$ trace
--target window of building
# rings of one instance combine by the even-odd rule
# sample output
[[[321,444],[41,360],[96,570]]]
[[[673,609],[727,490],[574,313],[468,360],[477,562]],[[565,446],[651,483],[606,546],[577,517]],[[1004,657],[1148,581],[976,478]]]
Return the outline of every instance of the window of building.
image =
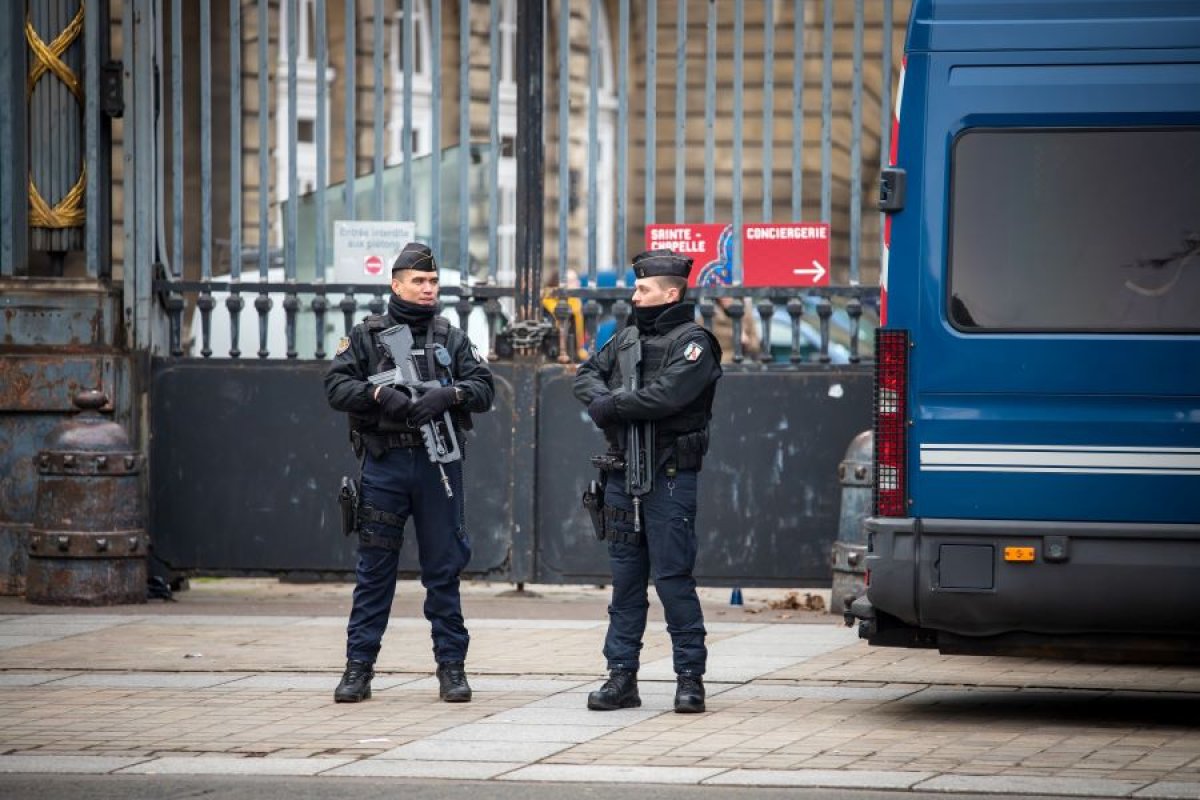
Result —
[[[314,0],[298,0],[296,94],[297,139],[296,146],[296,169],[301,192],[311,191],[317,184],[317,95],[316,24]],[[288,63],[287,44],[291,21],[289,17],[290,3],[285,2],[280,5],[280,46],[277,67],[276,122],[275,126],[276,142],[275,152],[276,174],[274,197],[278,201],[286,200],[289,192],[288,109]],[[328,165],[329,145],[329,118],[327,113],[325,132],[326,157]],[[335,70],[327,68],[324,78],[328,87],[334,80]]]
[[[948,317],[954,326],[963,331],[1080,331],[1139,332],[1200,330],[1200,180],[1200,129],[1138,129],[974,130],[959,136],[953,147],[950,231]]]
[[[404,161],[404,99],[405,95],[404,48],[405,5],[412,9],[413,21],[413,37],[412,106],[411,129],[408,135],[414,157],[428,154],[432,137],[425,134],[432,128],[432,70],[438,66],[431,64],[431,23],[426,0],[397,0],[397,8],[391,28],[389,52],[392,91],[390,99],[388,121],[389,152],[387,162],[393,164]]]

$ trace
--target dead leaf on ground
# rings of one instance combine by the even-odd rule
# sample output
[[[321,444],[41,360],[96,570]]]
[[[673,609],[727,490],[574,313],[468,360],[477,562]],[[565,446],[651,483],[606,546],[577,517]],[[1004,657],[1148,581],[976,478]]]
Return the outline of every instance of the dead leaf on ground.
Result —
[[[774,610],[804,610],[820,612],[825,610],[826,606],[823,596],[806,592],[802,595],[798,592],[789,592],[783,599],[769,601],[769,607]]]

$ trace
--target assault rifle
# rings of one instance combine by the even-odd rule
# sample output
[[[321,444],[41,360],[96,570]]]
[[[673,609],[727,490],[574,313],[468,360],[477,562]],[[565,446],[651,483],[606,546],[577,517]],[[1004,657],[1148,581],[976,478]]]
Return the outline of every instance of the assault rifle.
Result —
[[[635,533],[640,533],[642,525],[641,498],[652,491],[655,466],[654,445],[654,423],[650,421],[631,421],[627,427],[625,465],[626,471],[626,492],[632,497],[634,517],[633,523]],[[618,363],[626,389],[631,392],[637,392],[641,387],[642,342],[636,335],[624,343],[618,353]]]
[[[394,369],[384,371],[368,378],[371,385],[387,385],[407,393],[414,401],[427,391],[442,386],[437,380],[422,381],[413,350],[414,340],[409,326],[402,324],[389,328],[378,335],[378,339],[395,365]],[[460,460],[462,456],[449,410],[419,428],[429,460],[437,466],[447,498],[453,497],[453,491],[443,465]]]

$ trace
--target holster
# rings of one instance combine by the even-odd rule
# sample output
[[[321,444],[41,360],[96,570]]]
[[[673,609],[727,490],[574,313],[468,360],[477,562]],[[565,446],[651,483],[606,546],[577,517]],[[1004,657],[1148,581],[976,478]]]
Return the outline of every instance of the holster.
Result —
[[[703,458],[707,452],[709,443],[708,431],[706,429],[685,434],[676,438],[674,446],[674,454],[677,470],[701,470]]]
[[[358,481],[345,475],[342,480],[338,498],[338,504],[340,508],[343,534],[348,537],[358,529],[359,507],[361,500]]]
[[[597,539],[603,541],[606,537],[604,506],[604,495],[605,487],[603,481],[591,480],[581,499],[583,506],[588,512]],[[601,473],[602,479],[605,474]]]

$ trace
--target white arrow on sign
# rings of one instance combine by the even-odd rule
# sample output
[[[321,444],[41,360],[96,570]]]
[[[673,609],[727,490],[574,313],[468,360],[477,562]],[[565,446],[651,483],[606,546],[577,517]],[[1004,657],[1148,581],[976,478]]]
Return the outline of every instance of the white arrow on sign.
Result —
[[[793,270],[794,274],[799,275],[813,275],[812,283],[816,284],[823,278],[826,273],[826,269],[815,259],[811,261],[812,268],[797,268]]]

